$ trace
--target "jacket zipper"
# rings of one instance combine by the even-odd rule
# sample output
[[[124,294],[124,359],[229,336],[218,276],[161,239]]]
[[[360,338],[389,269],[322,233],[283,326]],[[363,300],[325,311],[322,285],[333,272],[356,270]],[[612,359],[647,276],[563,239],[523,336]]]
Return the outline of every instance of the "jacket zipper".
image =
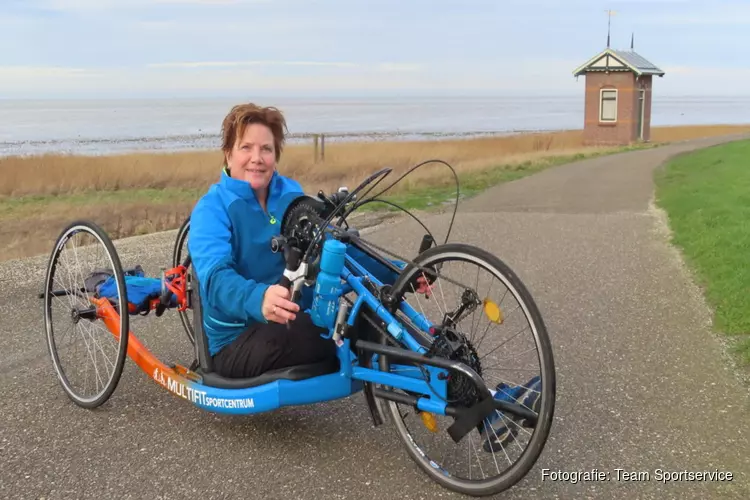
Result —
[[[277,219],[271,214],[266,210],[261,207],[264,213],[268,218],[271,225],[275,225],[277,223]],[[231,177],[231,175],[227,166],[226,165],[222,168],[227,176]],[[257,199],[256,197],[256,201],[257,203]],[[260,205],[259,201],[258,204]]]

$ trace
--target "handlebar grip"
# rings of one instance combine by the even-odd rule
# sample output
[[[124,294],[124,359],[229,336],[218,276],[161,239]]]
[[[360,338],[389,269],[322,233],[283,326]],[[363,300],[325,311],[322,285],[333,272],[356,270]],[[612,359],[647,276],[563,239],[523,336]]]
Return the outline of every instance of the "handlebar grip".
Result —
[[[418,254],[421,254],[432,247],[434,243],[434,239],[429,234],[425,234],[427,235],[424,235],[421,243],[419,249]]]

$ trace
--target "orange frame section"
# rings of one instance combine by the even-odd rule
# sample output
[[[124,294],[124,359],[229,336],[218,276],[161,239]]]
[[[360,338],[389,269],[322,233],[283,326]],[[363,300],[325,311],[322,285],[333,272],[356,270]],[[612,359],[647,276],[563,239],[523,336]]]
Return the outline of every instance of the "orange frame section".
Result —
[[[156,357],[130,330],[128,336],[127,355],[147,374],[157,383],[179,397],[189,400],[187,389],[200,382],[200,376],[181,365],[168,366]],[[187,307],[187,295],[186,268],[181,265],[165,272],[164,278],[166,287],[177,295],[178,311],[185,311]],[[114,307],[107,298],[90,299],[97,309],[97,317],[103,321],[108,329],[119,342],[120,336],[120,316]],[[149,301],[149,310],[156,310],[162,306],[160,298],[154,298]],[[129,313],[136,313],[137,309],[134,304],[128,304]]]
[[[156,357],[130,330],[128,336],[127,355],[145,372],[158,382],[160,378],[157,374],[169,375],[179,382],[188,385],[188,380],[199,381],[198,375],[178,364],[173,367],[168,366]],[[107,298],[91,299],[97,307],[97,315],[105,324],[114,337],[119,341],[120,335],[120,316]],[[166,387],[166,383],[162,384]]]

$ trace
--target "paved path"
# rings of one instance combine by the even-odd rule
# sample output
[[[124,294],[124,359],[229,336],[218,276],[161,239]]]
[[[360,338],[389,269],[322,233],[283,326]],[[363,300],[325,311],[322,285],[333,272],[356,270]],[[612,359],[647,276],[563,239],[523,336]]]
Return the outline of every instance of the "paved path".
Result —
[[[557,417],[547,447],[532,472],[502,498],[750,498],[750,397],[726,359],[719,339],[710,333],[708,310],[668,242],[663,219],[650,205],[653,169],[670,155],[726,140],[709,139],[583,161],[555,168],[490,190],[461,206],[451,239],[475,242],[498,254],[517,271],[539,303],[554,344],[558,377]],[[130,362],[111,401],[97,411],[80,410],[67,400],[55,379],[45,348],[41,304],[34,296],[40,290],[46,257],[0,266],[0,387],[4,399],[0,409],[0,498],[460,498],[430,482],[412,463],[390,427],[372,429],[362,397],[245,418],[218,416],[203,412],[167,394]],[[134,319],[132,329],[161,359],[189,361],[189,350],[176,318]],[[149,274],[168,263],[174,232],[117,242],[125,265],[145,264]],[[653,473],[658,468],[669,471],[724,470],[735,474],[732,483],[658,483]],[[388,225],[368,236],[408,255],[417,248],[413,221]],[[566,471],[597,469],[612,473],[608,482],[581,483],[542,481],[541,468]],[[651,472],[649,482],[617,481],[617,469]],[[444,235],[449,217],[437,214],[425,221],[437,236]]]

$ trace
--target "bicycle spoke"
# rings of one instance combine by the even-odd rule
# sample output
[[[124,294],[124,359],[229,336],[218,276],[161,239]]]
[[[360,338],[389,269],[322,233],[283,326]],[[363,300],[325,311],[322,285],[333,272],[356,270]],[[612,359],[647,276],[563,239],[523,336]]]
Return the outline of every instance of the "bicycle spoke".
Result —
[[[124,283],[121,264],[111,241],[99,227],[87,221],[78,221],[69,225],[59,237],[49,264],[45,286],[45,319],[47,339],[52,359],[59,380],[67,395],[79,406],[91,408],[101,405],[111,394],[119,380],[127,353],[128,312],[125,304]],[[103,269],[113,273],[118,295],[112,304],[120,313],[119,330],[121,334],[116,338],[94,313],[97,309],[92,299],[95,293],[85,281]]]
[[[535,385],[540,373],[547,382],[549,371],[543,373],[538,338],[546,333],[541,325],[535,324],[531,314],[535,307],[527,296],[518,293],[517,286],[490,268],[481,260],[457,257],[460,251],[444,250],[451,256],[440,259],[436,249],[433,258],[423,258],[402,277],[403,289],[411,292],[402,299],[416,303],[413,309],[439,329],[424,336],[433,346],[434,355],[451,357],[474,369],[495,397],[504,397],[526,408],[536,406],[535,397],[543,393],[544,387]],[[528,455],[528,445],[541,434],[546,438],[549,425],[542,419],[532,428],[523,427],[523,420],[509,413],[496,411],[457,444],[444,432],[433,433],[409,415],[408,424],[414,419],[418,424],[407,426],[405,419],[399,434],[419,450],[411,455],[429,473],[440,481],[439,467],[446,469],[453,484],[468,484],[486,480],[499,484],[522,455]],[[434,304],[415,293],[415,277],[438,275],[429,287]],[[469,394],[455,391],[466,390],[448,380],[448,400],[456,404]],[[437,429],[446,429],[451,425],[440,423]],[[394,408],[401,408],[401,403],[388,403]],[[472,282],[469,286],[463,286],[462,281]],[[405,321],[410,327],[414,327],[414,322]],[[519,378],[519,384],[508,383]],[[458,350],[465,343],[468,349]]]

